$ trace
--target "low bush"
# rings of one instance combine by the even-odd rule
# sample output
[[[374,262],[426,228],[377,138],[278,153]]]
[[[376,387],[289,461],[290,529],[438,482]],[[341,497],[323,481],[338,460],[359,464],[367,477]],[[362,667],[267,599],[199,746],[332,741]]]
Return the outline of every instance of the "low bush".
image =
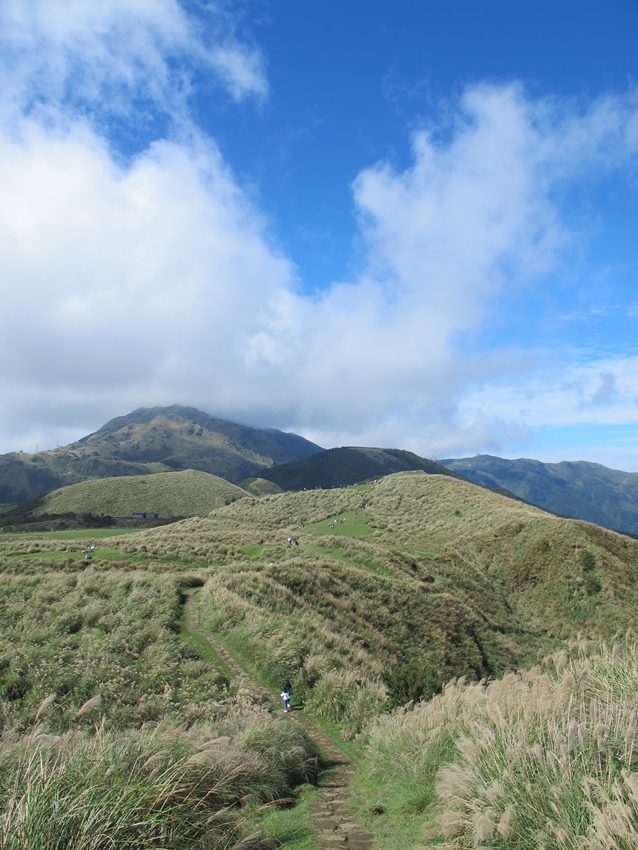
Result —
[[[413,701],[428,700],[442,690],[443,683],[440,673],[437,668],[423,658],[414,658],[384,671],[383,680],[387,687],[389,700],[393,706],[401,706]]]

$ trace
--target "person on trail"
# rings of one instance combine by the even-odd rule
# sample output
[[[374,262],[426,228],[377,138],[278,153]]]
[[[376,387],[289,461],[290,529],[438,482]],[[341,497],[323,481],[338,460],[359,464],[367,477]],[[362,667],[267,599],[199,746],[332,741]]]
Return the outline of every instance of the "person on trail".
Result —
[[[290,708],[291,693],[291,689],[288,682],[286,684],[281,692],[281,696],[283,700],[284,707],[284,711],[288,712]]]

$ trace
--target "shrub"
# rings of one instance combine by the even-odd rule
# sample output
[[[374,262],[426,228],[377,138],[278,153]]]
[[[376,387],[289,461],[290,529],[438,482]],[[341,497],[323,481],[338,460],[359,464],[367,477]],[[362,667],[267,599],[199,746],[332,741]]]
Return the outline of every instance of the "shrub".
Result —
[[[579,559],[583,573],[589,572],[595,569],[596,563],[595,557],[593,553],[588,549],[583,549],[580,554]]]
[[[427,700],[440,692],[443,686],[443,681],[437,669],[426,660],[422,658],[416,658],[386,670],[383,675],[383,679],[388,689],[389,697],[392,705],[397,706],[404,705],[412,701]]]

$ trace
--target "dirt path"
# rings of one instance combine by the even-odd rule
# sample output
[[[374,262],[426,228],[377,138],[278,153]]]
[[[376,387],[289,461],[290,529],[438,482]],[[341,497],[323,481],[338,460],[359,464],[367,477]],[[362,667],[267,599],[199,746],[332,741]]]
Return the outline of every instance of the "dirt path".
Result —
[[[319,775],[318,783],[319,795],[313,809],[315,827],[317,832],[319,850],[334,850],[341,847],[350,850],[374,850],[373,836],[364,830],[349,808],[350,782],[354,772],[354,766],[332,742],[304,718],[292,711],[290,716],[293,721],[301,723],[331,761],[332,767]],[[204,631],[199,625],[199,614],[195,598],[190,594],[188,600],[189,628],[209,643],[214,650],[239,679],[249,683],[252,690],[260,694],[272,704],[275,700],[274,695],[254,681],[214,636]]]

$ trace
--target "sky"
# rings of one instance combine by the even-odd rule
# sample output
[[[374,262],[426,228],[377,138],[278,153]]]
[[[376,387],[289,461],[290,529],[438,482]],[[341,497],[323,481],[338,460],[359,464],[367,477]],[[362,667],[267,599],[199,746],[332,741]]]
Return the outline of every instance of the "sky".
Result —
[[[181,403],[242,424],[294,432],[326,448],[349,445],[401,448],[435,460],[481,453],[546,461],[583,460],[638,473],[638,4],[635,0],[207,0],[1,0],[0,22],[0,452],[46,450],[68,443],[137,408]]]

